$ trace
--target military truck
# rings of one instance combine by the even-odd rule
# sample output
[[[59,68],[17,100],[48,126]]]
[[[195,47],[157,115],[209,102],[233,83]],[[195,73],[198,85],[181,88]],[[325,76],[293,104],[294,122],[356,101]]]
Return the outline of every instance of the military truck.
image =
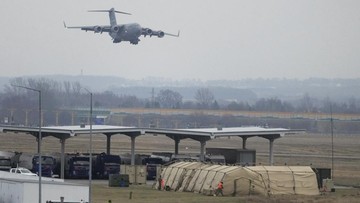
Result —
[[[66,155],[65,170],[65,177],[68,178],[78,178],[80,179],[89,177],[89,162],[89,156],[78,154],[68,154]]]
[[[142,165],[146,165],[147,175],[147,180],[155,180],[156,178],[159,174],[156,173],[158,173],[158,169],[163,163],[163,159],[158,157],[147,157],[142,160]]]
[[[121,159],[119,155],[112,155],[104,153],[103,153],[96,155],[95,161],[93,163],[93,175],[95,178],[99,178],[106,179],[108,178],[110,174],[120,174],[120,167]]]
[[[0,170],[4,171],[8,171],[12,168],[13,164],[12,163],[12,159],[15,155],[15,153],[14,152],[0,151]]]
[[[9,157],[0,156],[0,170],[3,171],[9,171],[12,167],[11,162],[11,158]]]
[[[16,159],[15,161],[16,167],[22,167],[28,169],[34,173],[39,174],[39,155],[35,154],[25,153],[21,153]],[[56,165],[56,161],[54,157],[53,156],[45,155],[41,155],[42,176],[49,177],[53,177],[53,171]]]

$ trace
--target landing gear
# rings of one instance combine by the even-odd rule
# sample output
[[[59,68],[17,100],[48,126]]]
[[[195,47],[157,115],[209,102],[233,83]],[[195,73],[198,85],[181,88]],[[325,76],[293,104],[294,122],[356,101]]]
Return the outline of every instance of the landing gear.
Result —
[[[140,40],[138,39],[134,40],[131,40],[130,43],[134,45],[137,45]]]

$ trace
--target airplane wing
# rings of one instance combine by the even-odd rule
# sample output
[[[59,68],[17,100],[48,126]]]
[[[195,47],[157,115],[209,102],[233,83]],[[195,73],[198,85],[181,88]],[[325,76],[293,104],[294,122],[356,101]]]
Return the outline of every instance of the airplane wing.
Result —
[[[86,31],[94,31],[92,32],[96,33],[111,32],[112,31],[112,27],[107,25],[108,26],[98,26],[100,25],[92,26],[70,26],[68,27],[65,23],[64,21],[64,27],[70,29],[80,29]],[[119,29],[120,29],[120,27],[116,28]]]
[[[177,34],[177,35],[169,33],[165,33],[163,34],[171,36],[175,37],[179,37],[180,35],[180,29]]]
[[[179,37],[180,33],[180,32],[179,30],[177,35],[163,32],[164,31],[158,30],[160,31],[155,31],[149,28],[142,28],[141,35],[143,35],[145,38],[148,34],[150,37],[155,36],[156,36],[160,38],[165,37],[163,36],[167,35],[175,37]]]

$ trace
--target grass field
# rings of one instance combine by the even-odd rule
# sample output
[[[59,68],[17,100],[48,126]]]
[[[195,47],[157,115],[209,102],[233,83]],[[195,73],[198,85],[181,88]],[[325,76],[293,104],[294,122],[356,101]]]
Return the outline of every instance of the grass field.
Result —
[[[99,203],[106,202],[110,199],[115,202],[189,202],[267,202],[360,202],[360,193],[359,189],[337,189],[335,193],[331,193],[326,195],[313,197],[293,196],[280,196],[268,198],[255,196],[239,197],[209,197],[197,194],[190,193],[170,192],[157,191],[146,185],[132,186],[129,188],[109,188],[106,183],[95,183],[93,193],[94,202]],[[331,168],[331,137],[328,135],[316,134],[300,134],[284,137],[275,141],[274,146],[274,165],[310,165],[314,167],[320,167]],[[334,180],[336,185],[356,186],[360,186],[360,135],[334,135]],[[35,137],[23,134],[4,133],[0,135],[0,151],[7,151],[32,152],[37,152],[37,145]],[[174,142],[170,139],[164,136],[145,135],[136,138],[136,153],[150,153],[153,151],[161,151],[174,152]],[[257,153],[257,165],[268,165],[268,159],[269,143],[266,139],[253,137],[247,140],[247,149],[256,149]],[[88,152],[89,144],[88,136],[85,135],[72,138],[66,140],[66,152]],[[130,138],[123,135],[112,135],[111,153],[116,154],[130,153]],[[242,148],[242,138],[222,138],[207,142],[207,147],[221,147]],[[199,153],[200,146],[199,142],[187,139],[180,142],[179,149],[180,153]],[[43,139],[42,152],[60,152],[60,141],[52,137],[47,137]],[[94,135],[93,140],[93,148],[95,153],[106,151],[106,136],[102,135]],[[132,200],[129,199],[130,192],[132,192]]]
[[[97,203],[108,203],[108,199],[115,203],[122,203],[126,202],[137,203],[207,203],[251,203],[255,202],[266,203],[285,203],[294,202],[298,203],[302,202],[313,203],[355,203],[360,201],[360,189],[337,189],[337,191],[333,193],[328,193],[324,195],[314,196],[292,195],[285,195],[268,197],[258,196],[231,196],[223,197],[205,196],[201,194],[185,192],[163,191],[154,190],[150,185],[138,185],[127,187],[129,188],[108,187],[106,183],[102,182],[103,183],[94,183],[93,188],[94,191],[93,196],[93,201]]]

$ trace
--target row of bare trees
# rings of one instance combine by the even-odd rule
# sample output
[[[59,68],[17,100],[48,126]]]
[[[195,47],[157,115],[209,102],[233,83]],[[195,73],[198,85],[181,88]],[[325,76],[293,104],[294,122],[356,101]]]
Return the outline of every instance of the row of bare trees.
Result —
[[[145,99],[139,98],[133,95],[117,95],[110,91],[94,93],[94,108],[134,108],[138,107],[159,108],[192,109],[220,109],[235,110],[258,111],[287,112],[317,112],[352,113],[360,113],[360,101],[355,98],[349,98],[348,102],[334,103],[328,98],[321,100],[316,99],[307,94],[297,101],[288,102],[277,98],[259,98],[256,102],[250,103],[246,101],[227,101],[222,98],[218,100],[209,88],[199,88],[196,92],[193,100],[184,100],[182,95],[178,92],[168,89],[162,89],[151,99]],[[0,99],[2,109],[28,109],[36,107],[38,101],[36,96],[36,92],[31,91],[15,86],[25,86],[42,91],[43,105],[43,109],[58,109],[82,107],[87,107],[89,104],[89,94],[79,82],[58,82],[53,80],[42,78],[35,79],[33,78],[15,78],[10,81],[10,84],[6,85]]]

